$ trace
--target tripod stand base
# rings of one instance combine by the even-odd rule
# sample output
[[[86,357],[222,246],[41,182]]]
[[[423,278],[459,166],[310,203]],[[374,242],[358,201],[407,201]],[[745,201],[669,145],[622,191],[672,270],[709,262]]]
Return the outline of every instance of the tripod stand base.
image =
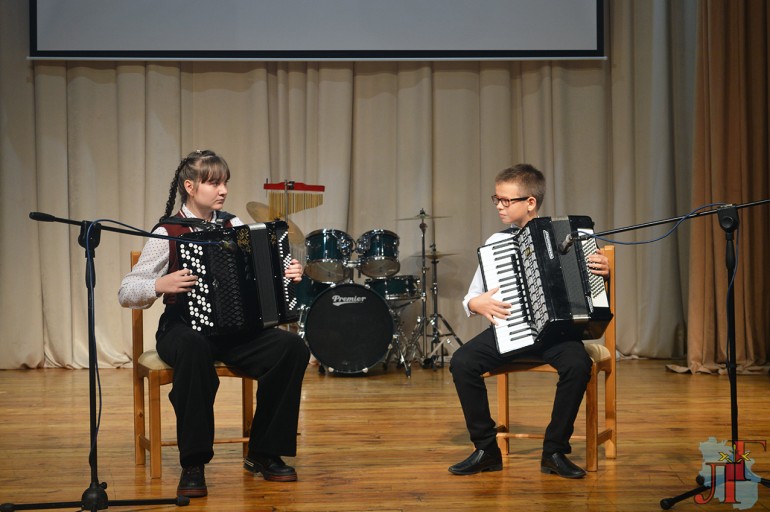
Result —
[[[166,505],[187,506],[190,502],[190,498],[183,496],[178,496],[174,498],[147,499],[127,500],[114,500],[110,502],[105,491],[106,483],[97,484],[92,482],[88,489],[83,493],[81,501],[39,503],[25,504],[3,503],[0,507],[0,512],[10,512],[18,510],[43,510],[78,507],[82,511],[93,511],[106,510],[110,506],[114,506]]]
[[[705,479],[700,475],[697,476],[696,481],[700,486],[680,495],[670,498],[660,499],[660,506],[662,510],[670,510],[676,503],[702,493],[709,489],[710,487],[704,485]]]
[[[671,498],[667,498],[660,500],[660,507],[664,510],[670,510],[675,504],[684,500],[701,494],[711,489],[711,485],[705,485],[705,480],[702,475],[698,475],[695,480],[699,486],[686,492]],[[770,488],[770,480],[762,478],[756,483],[765,487]]]
[[[451,326],[442,315],[436,313],[431,317],[429,322],[433,329],[432,342],[434,346],[433,350],[427,355],[422,364],[423,369],[432,368],[436,369],[444,366],[444,352],[445,346],[451,347],[451,354],[464,344],[455,333]],[[443,334],[439,327],[439,321],[442,323],[447,332]]]

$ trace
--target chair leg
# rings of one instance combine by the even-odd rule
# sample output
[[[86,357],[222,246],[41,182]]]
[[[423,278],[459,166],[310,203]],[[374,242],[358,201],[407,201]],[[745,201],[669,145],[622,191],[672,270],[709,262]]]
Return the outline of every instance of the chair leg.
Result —
[[[598,470],[598,389],[597,366],[592,364],[591,376],[586,391],[586,460],[587,470],[593,472]]]
[[[498,428],[497,443],[502,453],[506,455],[509,454],[509,448],[510,442],[509,438],[506,434],[510,431],[509,406],[509,379],[507,373],[503,373],[496,376],[497,383],[498,419]]]
[[[617,428],[616,405],[616,374],[611,370],[605,371],[605,427],[609,432],[609,438],[605,443],[605,454],[608,459],[615,459],[617,456]]]
[[[144,382],[144,378],[138,378],[134,377],[134,435],[135,465],[144,465],[146,462],[146,452],[140,441],[141,438],[145,436],[145,431]]]
[[[161,422],[160,399],[160,383],[157,376],[151,372],[148,385],[149,391],[149,421],[150,443],[150,454],[151,478],[160,478],[162,471],[161,438]]]
[[[242,433],[244,438],[249,438],[254,414],[254,402],[255,398],[254,391],[254,381],[249,378],[242,378]],[[243,442],[243,455],[245,458],[248,454],[248,441]]]

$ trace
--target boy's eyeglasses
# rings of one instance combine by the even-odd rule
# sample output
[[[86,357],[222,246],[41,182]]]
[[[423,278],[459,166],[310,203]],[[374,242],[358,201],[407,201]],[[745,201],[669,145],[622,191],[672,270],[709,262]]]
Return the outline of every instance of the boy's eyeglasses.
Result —
[[[491,199],[495,207],[498,203],[502,203],[503,207],[508,207],[512,203],[526,200],[530,197],[507,198],[501,198],[495,195],[491,195]]]

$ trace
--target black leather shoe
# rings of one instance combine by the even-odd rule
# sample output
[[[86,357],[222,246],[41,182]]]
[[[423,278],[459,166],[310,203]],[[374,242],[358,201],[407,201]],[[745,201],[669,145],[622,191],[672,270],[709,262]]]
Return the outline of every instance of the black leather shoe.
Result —
[[[580,478],[584,477],[586,473],[584,470],[573,463],[563,454],[559,453],[555,453],[548,456],[544,455],[541,460],[541,473],[556,474],[561,477],[566,478]]]
[[[448,468],[450,472],[457,475],[469,475],[487,471],[498,471],[502,470],[502,457],[500,451],[488,451],[477,449],[465,460]]]
[[[177,489],[177,495],[192,498],[207,496],[207,488],[205,480],[204,465],[183,468],[179,483]]]
[[[250,455],[244,459],[244,469],[252,473],[257,474],[262,473],[265,480],[272,481],[288,482],[297,480],[297,474],[294,468],[285,464],[280,456],[261,454],[259,455]]]

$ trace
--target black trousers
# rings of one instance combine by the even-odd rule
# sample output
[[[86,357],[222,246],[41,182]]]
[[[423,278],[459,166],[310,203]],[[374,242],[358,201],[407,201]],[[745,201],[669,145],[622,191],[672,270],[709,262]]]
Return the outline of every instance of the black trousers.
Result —
[[[175,411],[177,423],[177,438],[182,468],[207,463],[213,458],[214,424],[214,403],[219,383],[219,379],[214,368],[214,361],[221,361],[236,368],[257,380],[256,407],[249,443],[249,454],[261,453],[290,456],[296,455],[299,408],[302,382],[309,359],[309,352],[302,338],[295,334],[279,328],[268,328],[249,339],[228,339],[204,336],[190,328],[170,307],[160,319],[156,340],[156,346],[159,356],[174,369],[173,382],[169,397]]]
[[[590,377],[591,361],[581,341],[565,341],[504,358],[498,353],[493,330],[488,328],[454,352],[451,358],[450,367],[470,437],[476,449],[496,450],[496,434],[495,423],[491,416],[486,385],[482,376],[486,372],[498,367],[519,357],[531,357],[537,355],[557,370],[559,375],[550,422],[545,431],[543,447],[544,455],[557,452],[566,454],[572,452],[569,441],[574,429],[574,424]]]

